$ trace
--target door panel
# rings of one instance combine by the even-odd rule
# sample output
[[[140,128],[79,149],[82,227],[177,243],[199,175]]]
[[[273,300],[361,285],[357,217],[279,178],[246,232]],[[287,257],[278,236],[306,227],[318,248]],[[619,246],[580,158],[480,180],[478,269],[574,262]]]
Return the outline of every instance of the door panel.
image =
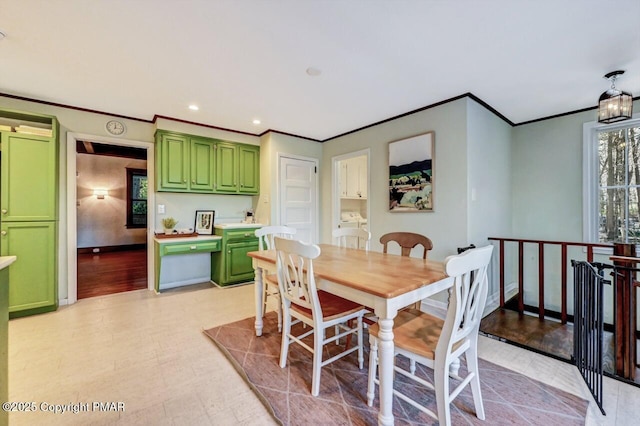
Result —
[[[190,189],[200,191],[213,191],[214,187],[213,183],[214,177],[214,151],[212,141],[191,138],[191,180]]]
[[[238,164],[237,159],[237,146],[234,144],[219,142],[216,146],[216,192],[237,192],[238,185],[237,182],[237,178],[238,174],[237,169]]]
[[[32,135],[22,135],[15,133],[2,133],[2,189],[1,193],[2,221],[45,221],[56,220],[57,163],[56,144],[51,138]]]
[[[280,203],[280,223],[297,229],[296,238],[306,242],[318,243],[317,233],[318,228],[317,217],[317,182],[316,165],[315,161],[297,159],[285,157],[280,157],[280,177],[279,181],[281,198]]]

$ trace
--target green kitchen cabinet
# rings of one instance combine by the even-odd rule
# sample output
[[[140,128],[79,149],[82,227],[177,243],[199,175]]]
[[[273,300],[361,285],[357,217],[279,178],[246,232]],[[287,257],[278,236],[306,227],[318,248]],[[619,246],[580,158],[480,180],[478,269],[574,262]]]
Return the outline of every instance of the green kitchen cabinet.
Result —
[[[229,142],[218,142],[215,147],[216,153],[216,192],[223,193],[238,193],[238,154],[237,145]]]
[[[260,150],[259,146],[232,143],[228,142],[218,142],[216,145],[216,191],[220,193],[247,194],[259,194],[259,166]]]
[[[11,132],[3,132],[1,136],[1,148],[2,152],[0,178],[0,208],[2,221],[53,221],[57,219],[57,141],[51,137],[41,136]]]
[[[195,191],[214,192],[214,168],[215,164],[214,157],[214,142],[205,138],[190,137],[190,174],[191,178],[190,185],[190,190]]]
[[[242,144],[197,136],[160,130],[156,134],[156,172],[157,190],[167,192],[211,193],[226,194],[241,194],[254,195],[259,193],[259,176],[260,150],[259,146]]]
[[[178,192],[204,192],[212,193],[214,189],[214,141],[207,138],[164,132],[158,132],[156,137],[157,153],[157,191]]]
[[[254,279],[254,271],[251,258],[247,256],[247,252],[259,250],[257,237],[255,237],[255,231],[259,227],[245,227],[241,228],[222,229],[216,228],[214,234],[222,236],[222,247],[220,252],[212,253],[211,262],[211,280],[221,286],[251,281]]]
[[[0,123],[15,131],[1,131],[0,188],[0,251],[3,256],[17,256],[18,260],[11,266],[9,292],[9,314],[11,318],[56,310],[58,305],[57,270],[58,170],[59,153],[58,148],[59,125],[57,119],[52,116],[0,109]],[[43,136],[38,133],[47,132],[51,135]]]
[[[2,256],[13,255],[18,257],[11,267],[11,281],[9,289],[9,314],[11,318],[56,310],[58,306],[56,246],[56,223],[49,221],[41,222],[2,222],[0,229],[0,250]]]
[[[239,185],[238,192],[250,194],[259,194],[259,174],[260,150],[259,146],[249,145],[238,145],[239,169]]]
[[[189,153],[189,140],[187,136],[181,135],[162,133],[158,133],[156,150],[157,160],[157,171],[159,175],[157,179],[159,191],[186,191],[189,189],[188,180],[188,176],[190,164]]]

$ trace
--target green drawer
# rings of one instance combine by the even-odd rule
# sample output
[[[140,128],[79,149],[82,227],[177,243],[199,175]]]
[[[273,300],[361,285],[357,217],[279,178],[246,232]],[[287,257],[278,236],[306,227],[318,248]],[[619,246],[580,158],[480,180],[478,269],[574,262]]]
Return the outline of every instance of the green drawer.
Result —
[[[220,240],[214,240],[214,241],[186,243],[181,243],[161,246],[161,255],[168,255],[181,254],[192,253],[209,252],[220,251]]]
[[[253,238],[254,239],[258,239],[255,235],[255,230],[259,228],[251,228],[247,229],[243,229],[231,230],[226,231],[225,235],[226,241],[237,240],[241,240]]]

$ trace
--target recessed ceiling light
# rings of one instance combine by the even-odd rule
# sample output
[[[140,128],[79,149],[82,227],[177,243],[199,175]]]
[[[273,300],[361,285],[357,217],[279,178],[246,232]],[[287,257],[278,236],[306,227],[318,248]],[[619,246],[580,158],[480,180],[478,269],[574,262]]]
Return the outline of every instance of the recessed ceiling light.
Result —
[[[198,105],[192,104],[188,106],[189,109],[193,111],[198,111],[199,109]]]
[[[306,73],[310,76],[318,76],[320,75],[322,71],[320,69],[312,67],[310,67],[306,69]]]
[[[261,124],[261,120],[257,119],[253,119],[252,123],[255,125]]]

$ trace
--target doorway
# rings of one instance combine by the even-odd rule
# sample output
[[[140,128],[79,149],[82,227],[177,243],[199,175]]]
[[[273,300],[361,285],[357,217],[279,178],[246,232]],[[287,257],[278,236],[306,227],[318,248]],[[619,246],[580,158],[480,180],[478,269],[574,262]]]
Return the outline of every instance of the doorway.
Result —
[[[101,276],[102,283],[95,283],[95,288],[89,291],[90,295],[106,294],[140,288],[153,289],[153,232],[149,232],[155,222],[153,186],[154,168],[153,143],[89,135],[69,133],[67,137],[67,272],[68,289],[67,304],[75,303],[79,298],[78,280],[88,278],[81,275],[80,265],[97,277]],[[127,187],[131,187],[129,180],[135,181],[138,188],[146,183],[147,192],[145,221],[141,222],[141,198],[127,192]],[[105,213],[113,215],[113,227],[109,229],[99,223],[104,220]],[[120,178],[118,183],[108,182],[107,176],[117,173]],[[115,163],[120,163],[118,173],[108,170]],[[140,177],[143,168],[147,168],[144,182]],[[88,180],[88,170],[97,172]],[[89,259],[88,267],[84,258],[85,254]],[[86,162],[79,157],[86,157],[90,160]],[[137,233],[137,239],[130,237]],[[127,257],[126,262],[119,258]],[[131,215],[127,214],[130,208]]]
[[[369,220],[369,184],[370,180],[369,167],[369,150],[367,149],[333,157],[333,203],[334,207],[332,225],[334,229],[347,227],[360,228],[370,231],[371,227]]]

